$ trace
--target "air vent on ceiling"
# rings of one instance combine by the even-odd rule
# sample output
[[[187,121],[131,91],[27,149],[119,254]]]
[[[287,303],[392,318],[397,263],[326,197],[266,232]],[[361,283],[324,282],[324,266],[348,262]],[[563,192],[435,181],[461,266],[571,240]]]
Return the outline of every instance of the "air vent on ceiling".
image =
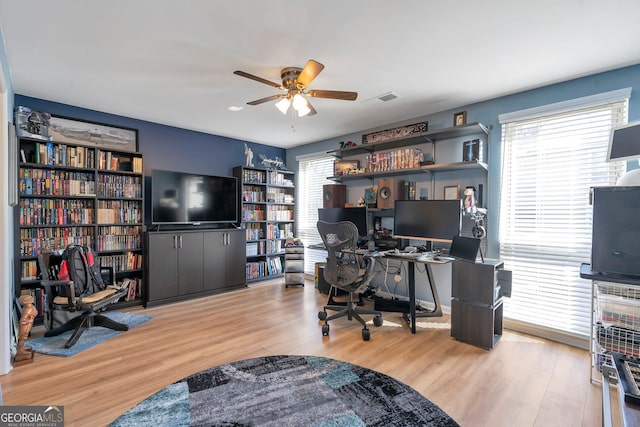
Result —
[[[376,98],[384,102],[390,101],[399,97],[398,95],[392,92],[388,92],[386,93],[381,95]]]

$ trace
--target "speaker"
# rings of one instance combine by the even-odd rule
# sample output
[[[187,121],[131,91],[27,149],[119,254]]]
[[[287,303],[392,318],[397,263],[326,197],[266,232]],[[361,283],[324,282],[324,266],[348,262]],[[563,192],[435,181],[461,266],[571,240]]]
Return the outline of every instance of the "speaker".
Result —
[[[402,200],[401,193],[402,195],[402,181],[394,179],[388,179],[379,179],[378,182],[377,203],[377,207],[382,209],[387,208],[394,208],[395,200]]]
[[[342,184],[328,184],[323,186],[323,208],[327,208],[344,207],[346,203],[346,185]]]

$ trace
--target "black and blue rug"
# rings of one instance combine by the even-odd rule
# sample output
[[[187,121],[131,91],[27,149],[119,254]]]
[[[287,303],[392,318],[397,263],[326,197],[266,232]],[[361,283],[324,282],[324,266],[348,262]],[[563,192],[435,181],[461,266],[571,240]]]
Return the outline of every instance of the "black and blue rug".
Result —
[[[113,422],[112,426],[289,426],[313,426],[317,427],[340,426],[459,426],[456,422],[441,409],[412,388],[384,374],[355,365],[327,358],[311,356],[290,356],[279,355],[244,360],[220,366],[194,374],[167,387],[142,402]]]

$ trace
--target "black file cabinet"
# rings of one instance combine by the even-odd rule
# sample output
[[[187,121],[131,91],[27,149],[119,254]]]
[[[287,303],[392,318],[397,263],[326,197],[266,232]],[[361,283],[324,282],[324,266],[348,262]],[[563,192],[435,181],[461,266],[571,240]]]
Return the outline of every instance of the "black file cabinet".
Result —
[[[483,263],[477,263],[455,260],[452,269],[451,336],[457,340],[487,349],[492,349],[497,343],[502,334],[503,324],[503,297],[511,296],[511,271],[504,270],[504,262],[497,260],[487,260]]]

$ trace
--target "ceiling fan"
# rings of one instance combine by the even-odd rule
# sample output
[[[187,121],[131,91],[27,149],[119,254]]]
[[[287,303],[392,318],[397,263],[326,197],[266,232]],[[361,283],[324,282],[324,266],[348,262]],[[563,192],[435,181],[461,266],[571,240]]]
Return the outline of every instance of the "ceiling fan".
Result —
[[[239,70],[234,71],[234,74],[260,82],[285,92],[246,103],[249,105],[257,105],[274,100],[281,99],[274,105],[285,115],[291,105],[297,113],[299,117],[316,114],[316,111],[305,96],[320,98],[327,98],[353,101],[358,97],[356,92],[321,90],[308,90],[308,86],[324,68],[324,65],[314,60],[310,59],[303,68],[295,67],[286,67],[281,70],[282,85]]]

